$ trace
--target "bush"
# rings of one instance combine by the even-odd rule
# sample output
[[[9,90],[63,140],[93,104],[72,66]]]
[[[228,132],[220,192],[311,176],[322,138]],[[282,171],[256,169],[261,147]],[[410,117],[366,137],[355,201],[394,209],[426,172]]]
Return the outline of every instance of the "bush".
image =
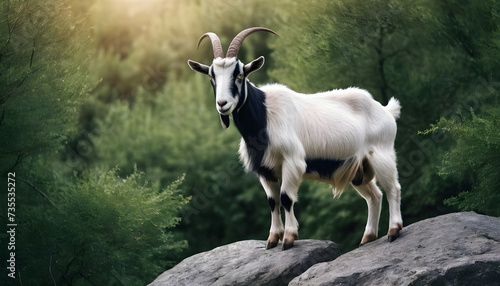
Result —
[[[19,263],[19,276],[23,284],[40,285],[52,283],[74,285],[88,284],[97,285],[107,285],[113,281],[117,281],[125,285],[143,285],[150,282],[168,266],[174,265],[171,261],[176,253],[187,247],[187,243],[176,239],[168,229],[177,225],[180,220],[176,215],[182,205],[189,201],[182,196],[178,188],[182,181],[182,177],[163,190],[145,181],[142,174],[136,171],[124,179],[116,175],[117,169],[94,168],[79,176],[64,180],[56,180],[47,187],[46,195],[51,198],[52,205],[39,203],[27,205],[28,198],[18,199],[23,201],[23,218],[19,223],[20,227],[19,255],[26,263]]]
[[[455,206],[464,211],[476,211],[485,214],[495,216],[500,216],[500,210],[498,206],[500,203],[500,171],[499,167],[500,155],[500,134],[499,115],[500,109],[496,103],[493,107],[486,107],[486,111],[480,116],[477,116],[471,108],[472,118],[461,117],[461,122],[457,120],[449,120],[442,118],[428,130],[424,133],[443,131],[450,134],[456,143],[445,155],[439,170],[439,174],[445,176],[464,177],[469,178],[473,185],[468,189],[464,190],[456,196],[450,198],[445,201],[446,204]]]

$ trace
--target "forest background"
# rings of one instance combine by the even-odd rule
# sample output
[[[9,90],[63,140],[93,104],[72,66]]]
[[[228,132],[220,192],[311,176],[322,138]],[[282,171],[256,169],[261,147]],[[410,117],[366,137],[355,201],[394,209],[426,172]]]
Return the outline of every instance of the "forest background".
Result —
[[[238,240],[266,238],[271,221],[266,196],[254,175],[244,173],[237,156],[239,135],[235,127],[222,131],[214,103],[213,92],[207,79],[187,68],[187,58],[210,64],[213,55],[208,41],[196,49],[197,39],[208,30],[219,34],[225,48],[237,32],[256,25],[274,29],[281,37],[260,33],[252,34],[243,45],[238,56],[245,63],[261,55],[267,57],[264,68],[250,77],[255,84],[279,82],[303,94],[353,86],[365,89],[384,105],[394,95],[403,105],[396,142],[402,197],[402,211],[405,224],[453,211],[469,210],[500,217],[499,131],[500,49],[499,1],[435,0],[402,1],[372,0],[321,0],[305,1],[277,0],[234,1],[168,0],[54,0],[40,1],[6,0],[0,5],[0,153],[2,178],[0,204],[1,280],[13,285],[145,285],[184,257]],[[333,199],[329,185],[305,181],[301,186],[296,210],[302,238],[328,239],[338,243],[344,253],[356,247],[362,235],[367,215],[366,202],[350,188],[338,199]],[[8,248],[8,213],[15,214],[16,230],[15,239],[16,279],[6,278]],[[384,201],[379,233],[382,237],[387,231],[388,212]],[[15,178],[15,189],[8,188],[8,177]]]

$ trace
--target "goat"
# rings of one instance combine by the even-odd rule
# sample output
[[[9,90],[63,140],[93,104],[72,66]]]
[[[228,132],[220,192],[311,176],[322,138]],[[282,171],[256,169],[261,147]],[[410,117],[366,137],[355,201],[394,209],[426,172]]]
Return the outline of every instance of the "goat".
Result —
[[[249,35],[257,31],[263,31],[279,35],[270,29],[259,27],[242,30],[232,41],[224,58],[220,38],[215,33],[206,33],[198,40],[198,47],[204,38],[210,37],[215,58],[210,66],[188,60],[188,64],[192,70],[207,75],[214,89],[217,110],[223,127],[228,128],[230,124],[230,115],[242,136],[239,149],[240,158],[247,172],[256,173],[267,195],[271,213],[271,226],[265,249],[275,248],[282,239],[282,250],[290,249],[298,237],[298,224],[292,207],[297,200],[298,188],[302,180],[315,180],[332,184],[334,196],[339,196],[349,182],[366,201],[368,206],[367,224],[360,245],[373,241],[377,238],[382,199],[382,193],[377,185],[376,179],[386,192],[390,214],[388,237],[390,243],[397,238],[402,228],[402,219],[400,209],[400,185],[398,181],[394,143],[397,129],[396,120],[399,116],[401,107],[398,100],[392,97],[385,108],[366,91],[356,88],[329,91],[310,95],[298,93],[281,84],[273,84],[257,87],[248,80],[248,76],[262,67],[265,60],[262,56],[245,65],[236,57],[243,40]],[[285,211],[285,226],[283,227],[280,211],[282,205]]]

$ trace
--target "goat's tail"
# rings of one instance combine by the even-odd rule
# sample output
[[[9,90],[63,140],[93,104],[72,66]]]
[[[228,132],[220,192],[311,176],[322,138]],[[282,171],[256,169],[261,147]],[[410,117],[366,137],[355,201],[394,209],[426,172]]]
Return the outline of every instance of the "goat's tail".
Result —
[[[401,105],[399,101],[396,98],[392,97],[389,101],[385,108],[395,119],[398,119],[400,116]]]

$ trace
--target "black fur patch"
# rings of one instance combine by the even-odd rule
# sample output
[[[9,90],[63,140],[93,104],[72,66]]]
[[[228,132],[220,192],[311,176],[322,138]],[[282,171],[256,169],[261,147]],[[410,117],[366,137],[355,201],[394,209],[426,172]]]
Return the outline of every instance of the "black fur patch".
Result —
[[[214,98],[216,95],[216,86],[217,88],[215,74],[213,70],[213,67],[210,67],[209,72],[209,76],[213,79],[210,82],[212,85],[214,93]]]
[[[315,158],[311,159],[305,159],[307,165],[306,169],[306,173],[311,174],[318,174],[322,178],[326,179],[330,179],[335,171],[342,166],[345,160],[328,159],[322,158]]]
[[[278,180],[274,174],[273,170],[264,166],[260,166],[257,171],[257,174],[262,177],[263,177],[268,181],[273,182],[277,182]]]
[[[265,93],[248,82],[246,82],[248,91],[246,103],[242,106],[240,110],[236,109],[233,112],[233,119],[235,124],[245,141],[249,158],[251,169],[254,172],[265,177],[271,181],[275,181],[277,180],[269,169],[262,166],[262,161],[266,150],[269,144],[269,136],[267,130],[267,115],[265,103]],[[243,101],[244,95],[240,96],[240,101]]]
[[[275,200],[273,198],[269,197],[268,200],[269,205],[272,213],[273,212],[274,212],[276,204]]]
[[[285,193],[281,193],[281,198],[280,196],[281,201],[281,205],[282,204],[286,211],[290,212],[291,208],[293,203],[289,196]]]
[[[239,95],[240,95],[239,101],[241,101],[242,96],[244,99],[244,94],[239,94],[238,88],[237,84],[239,84],[241,88],[239,89],[243,89],[243,85],[242,87],[243,81],[240,79],[238,79],[238,75],[241,73],[240,70],[240,63],[238,62],[235,66],[235,68],[233,72],[233,77],[231,81],[230,80],[231,84],[230,88],[232,96],[235,97]]]

